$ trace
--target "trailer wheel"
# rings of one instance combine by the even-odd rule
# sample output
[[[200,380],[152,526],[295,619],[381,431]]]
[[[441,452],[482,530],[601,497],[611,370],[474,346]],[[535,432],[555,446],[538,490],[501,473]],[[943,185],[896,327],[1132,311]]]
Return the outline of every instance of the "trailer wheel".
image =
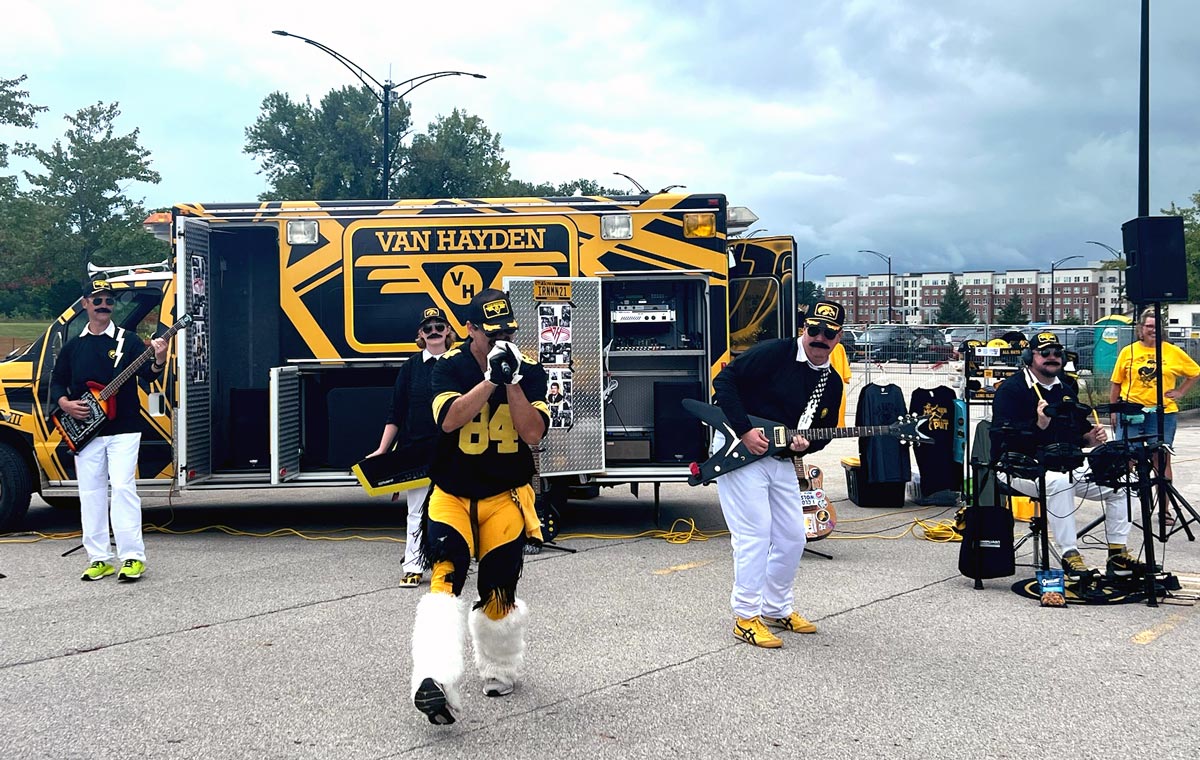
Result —
[[[0,443],[0,531],[11,531],[17,529],[22,521],[29,507],[32,490],[30,474],[21,456],[9,445]]]

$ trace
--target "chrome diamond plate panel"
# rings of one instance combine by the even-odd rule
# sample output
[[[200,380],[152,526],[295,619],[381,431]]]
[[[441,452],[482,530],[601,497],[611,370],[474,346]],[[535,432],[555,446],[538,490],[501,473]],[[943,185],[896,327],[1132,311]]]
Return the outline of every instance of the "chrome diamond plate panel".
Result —
[[[538,358],[548,374],[548,404],[551,410],[551,427],[543,444],[540,469],[543,476],[602,472],[605,468],[604,430],[602,408],[603,365],[600,279],[595,278],[505,278],[504,282],[520,326],[515,340],[525,356]],[[569,284],[569,301],[562,286]]]

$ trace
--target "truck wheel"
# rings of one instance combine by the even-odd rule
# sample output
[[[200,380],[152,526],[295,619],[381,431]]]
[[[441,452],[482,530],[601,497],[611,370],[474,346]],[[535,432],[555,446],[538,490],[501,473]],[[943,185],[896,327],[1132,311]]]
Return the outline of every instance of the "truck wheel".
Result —
[[[79,496],[40,496],[49,506],[66,511],[73,511],[78,512],[81,508]]]
[[[0,531],[12,531],[19,527],[29,507],[32,490],[30,474],[21,456],[9,445],[0,443]]]

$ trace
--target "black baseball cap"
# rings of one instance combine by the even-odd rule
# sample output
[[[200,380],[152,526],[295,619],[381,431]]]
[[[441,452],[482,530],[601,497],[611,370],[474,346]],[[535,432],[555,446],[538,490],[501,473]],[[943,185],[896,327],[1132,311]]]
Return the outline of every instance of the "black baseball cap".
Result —
[[[424,309],[417,327],[419,327],[428,322],[437,320],[448,324],[448,320],[443,310],[438,307],[435,306]]]
[[[845,317],[845,309],[841,304],[828,300],[817,300],[808,310],[807,314],[804,314],[804,321],[806,325],[826,325],[838,329],[842,328]]]
[[[113,293],[113,288],[106,279],[95,279],[84,285],[84,295],[88,297],[106,292]]]
[[[1036,351],[1046,348],[1055,347],[1062,348],[1063,346],[1056,334],[1050,331],[1042,331],[1035,336],[1030,345],[1032,349]]]
[[[508,295],[502,291],[490,290],[482,293],[471,301],[468,311],[468,321],[475,325],[485,333],[489,334],[506,330],[514,330],[518,329],[518,323],[512,309]]]

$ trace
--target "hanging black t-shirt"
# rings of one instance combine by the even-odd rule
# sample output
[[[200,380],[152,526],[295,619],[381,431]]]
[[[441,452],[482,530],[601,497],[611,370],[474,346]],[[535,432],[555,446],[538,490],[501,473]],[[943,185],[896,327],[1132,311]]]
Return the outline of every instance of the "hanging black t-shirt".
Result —
[[[861,470],[860,476],[866,483],[904,483],[911,479],[911,463],[907,445],[903,445],[898,437],[886,435],[858,438]],[[871,382],[861,390],[856,410],[856,424],[860,426],[889,425],[907,412],[902,390],[897,384],[880,385]]]
[[[911,413],[931,418],[924,429],[933,440],[915,447],[914,451],[920,475],[921,497],[928,497],[940,491],[961,491],[963,474],[961,464],[955,462],[954,451],[955,442],[954,435],[955,395],[953,390],[946,386],[939,386],[933,389],[916,388],[911,395],[909,409]]]

